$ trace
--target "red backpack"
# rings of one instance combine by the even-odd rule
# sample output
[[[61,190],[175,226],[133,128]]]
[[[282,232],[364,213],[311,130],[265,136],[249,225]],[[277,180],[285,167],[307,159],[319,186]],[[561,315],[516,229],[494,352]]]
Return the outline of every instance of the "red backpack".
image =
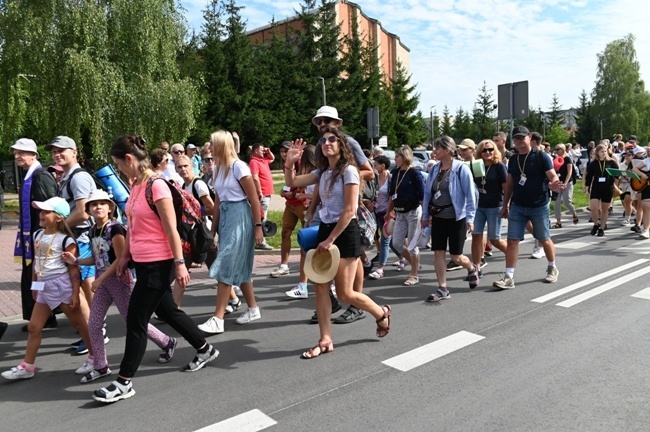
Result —
[[[176,213],[177,227],[181,240],[182,245],[183,255],[187,257],[191,257],[194,263],[200,263],[204,261],[213,241],[213,237],[202,220],[201,213],[201,207],[199,203],[191,194],[180,187],[177,183],[169,181],[161,177],[156,176],[148,179],[145,191],[145,197],[151,209],[159,216],[157,209],[153,200],[152,186],[154,181],[159,179],[165,182],[171,191],[173,204]]]

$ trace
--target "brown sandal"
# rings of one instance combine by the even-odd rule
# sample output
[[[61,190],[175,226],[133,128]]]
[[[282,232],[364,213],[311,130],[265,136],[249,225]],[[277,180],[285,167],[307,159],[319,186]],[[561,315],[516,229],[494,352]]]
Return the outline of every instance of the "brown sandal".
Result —
[[[301,357],[304,359],[312,359],[317,357],[323,354],[329,353],[334,351],[333,345],[333,341],[331,341],[327,344],[323,344],[321,340],[319,340],[318,344],[312,348],[307,351],[303,353]],[[318,354],[314,354],[316,349],[319,349]]]
[[[385,311],[383,316],[380,319],[376,320],[377,326],[376,333],[377,331],[377,337],[382,338],[386,336],[390,332],[391,312],[391,305],[385,305],[381,308]],[[387,320],[387,323],[384,327],[379,324],[385,320]]]

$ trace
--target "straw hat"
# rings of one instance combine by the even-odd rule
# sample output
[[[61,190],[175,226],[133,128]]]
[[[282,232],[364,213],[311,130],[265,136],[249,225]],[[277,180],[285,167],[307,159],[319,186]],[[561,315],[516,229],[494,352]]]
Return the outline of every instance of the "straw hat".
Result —
[[[316,283],[327,283],[333,279],[338,270],[340,259],[340,251],[336,245],[332,245],[328,251],[324,252],[317,252],[316,248],[307,252],[304,267],[304,271],[309,279]]]

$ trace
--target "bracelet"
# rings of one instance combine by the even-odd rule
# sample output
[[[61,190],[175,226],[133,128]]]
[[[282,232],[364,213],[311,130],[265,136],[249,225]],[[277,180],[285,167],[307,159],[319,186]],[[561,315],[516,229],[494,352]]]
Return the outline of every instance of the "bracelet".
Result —
[[[74,264],[75,266],[79,266],[79,259],[77,258],[75,258]]]
[[[255,227],[261,227],[264,226],[260,223],[257,223],[256,222]]]

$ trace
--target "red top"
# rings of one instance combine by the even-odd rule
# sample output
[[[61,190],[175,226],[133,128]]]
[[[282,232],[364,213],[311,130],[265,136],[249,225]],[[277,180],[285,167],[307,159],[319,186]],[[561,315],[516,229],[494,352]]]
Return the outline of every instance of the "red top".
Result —
[[[253,175],[257,174],[260,182],[262,194],[266,196],[272,195],[274,190],[273,185],[273,181],[271,172],[270,167],[271,161],[270,159],[262,158],[257,156],[253,156],[250,161],[249,166],[250,170]]]

